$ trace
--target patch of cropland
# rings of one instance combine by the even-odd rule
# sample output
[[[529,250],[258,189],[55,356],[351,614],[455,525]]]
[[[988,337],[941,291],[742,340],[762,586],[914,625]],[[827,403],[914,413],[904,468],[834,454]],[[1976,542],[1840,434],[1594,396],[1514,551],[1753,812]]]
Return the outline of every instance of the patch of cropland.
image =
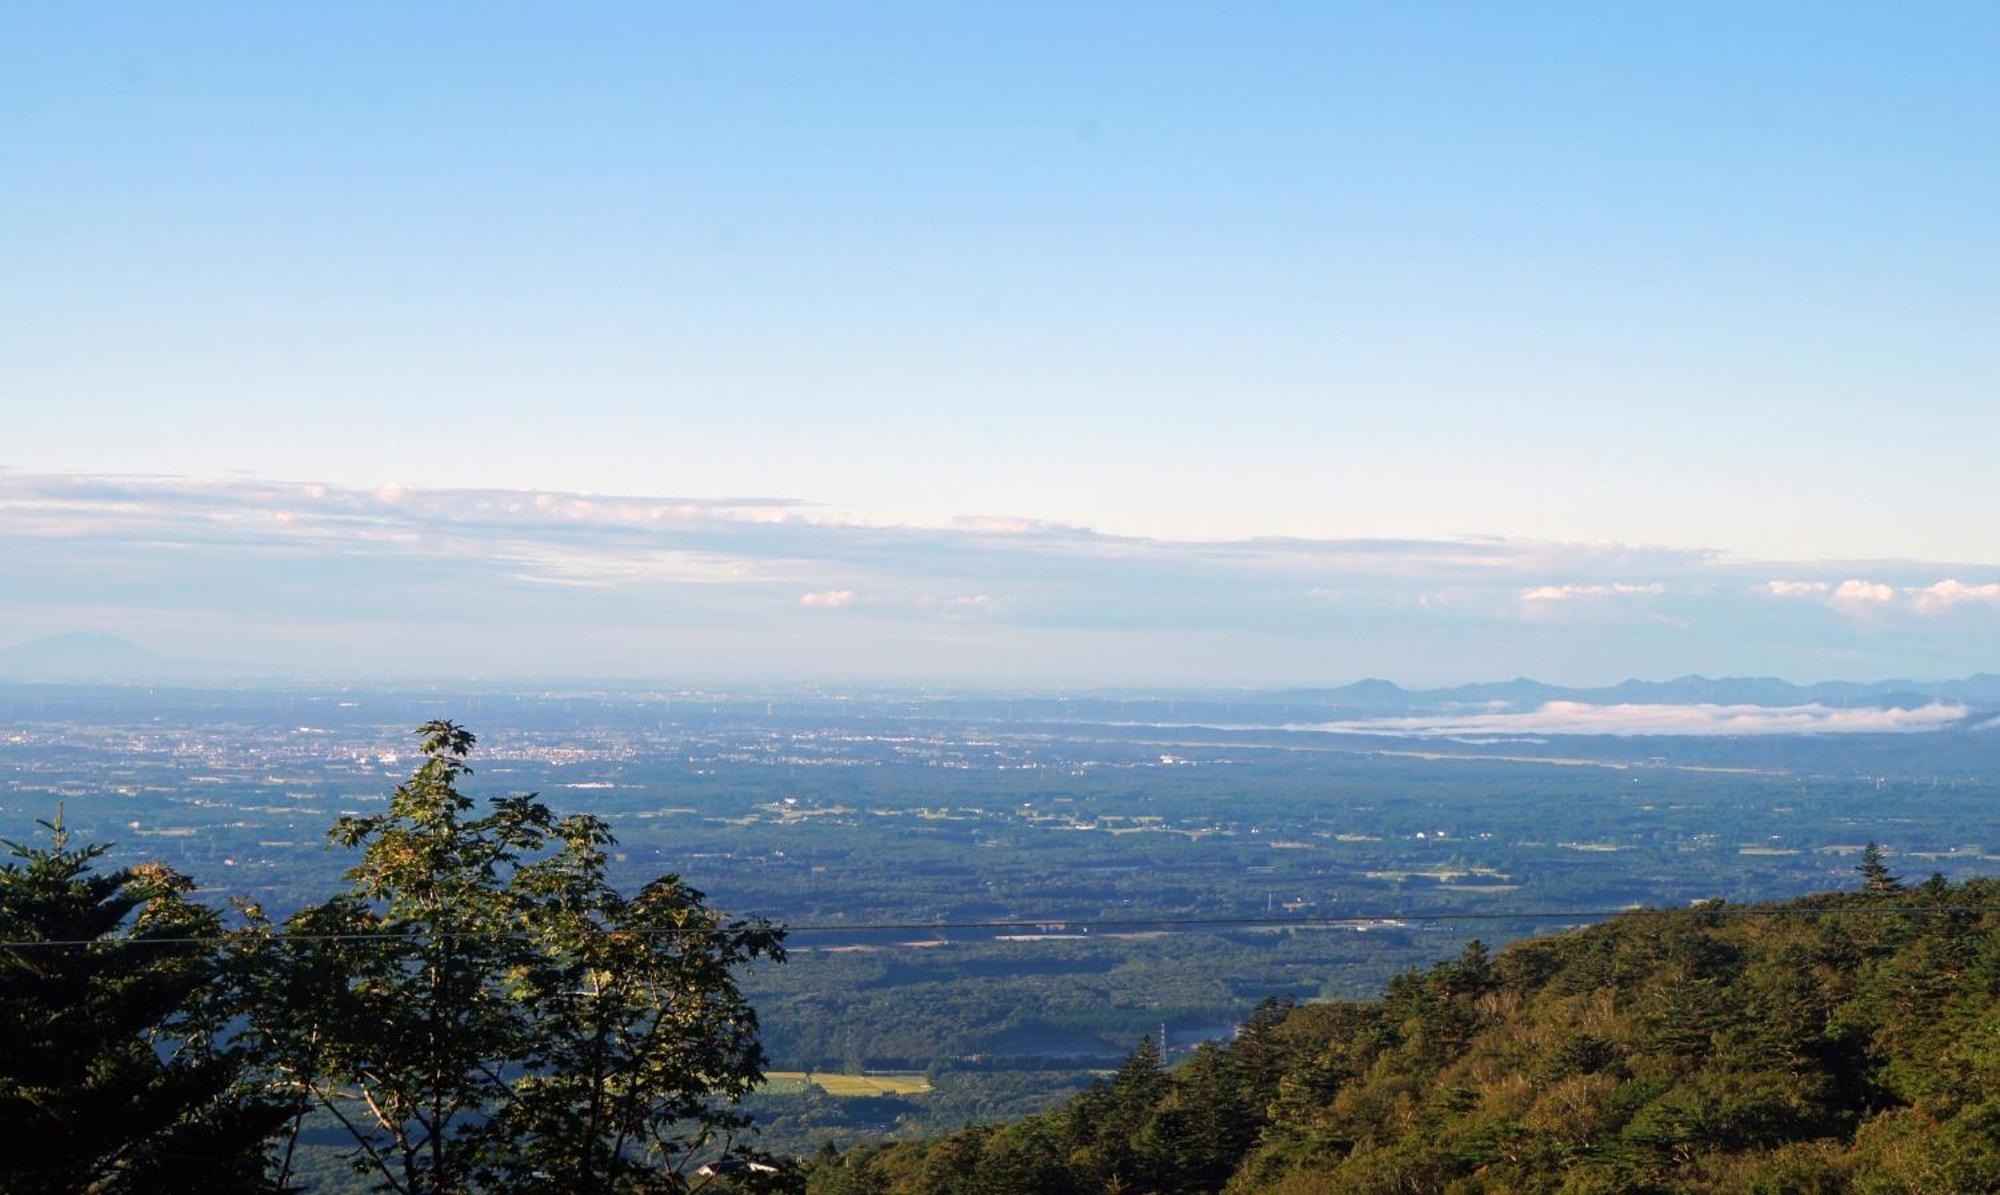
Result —
[[[555,808],[603,815],[618,836],[610,866],[624,886],[677,871],[729,912],[766,914],[791,926],[789,961],[744,976],[779,1071],[923,1073],[932,1089],[866,1096],[769,1088],[753,1101],[773,1148],[795,1152],[1032,1113],[1058,1104],[1123,1059],[1143,1036],[1163,1037],[1169,1063],[1239,1031],[1267,995],[1304,1002],[1365,996],[1407,969],[1453,956],[1473,937],[1496,943],[1590,922],[1624,906],[1755,900],[1822,890],[1848,881],[1862,844],[1878,839],[1902,872],[1963,878],[1991,872],[2000,844],[1983,837],[2000,784],[1995,732],[1689,739],[1578,736],[1482,743],[1301,732],[1173,728],[1015,718],[1004,701],[952,718],[919,701],[854,710],[702,695],[595,696],[346,692],[204,692],[0,686],[0,836],[24,838],[59,806],[80,839],[116,843],[115,861],[159,860],[203,879],[202,900],[253,899],[280,916],[330,889],[353,859],[325,846],[324,831],[341,812],[375,812],[412,765],[409,726],[429,715],[462,717],[482,734],[472,794],[540,791]]]
[[[763,1091],[770,1094],[802,1094],[814,1088],[831,1096],[864,1097],[929,1094],[933,1089],[927,1077],[920,1073],[818,1073],[802,1071],[774,1071],[767,1072]]]
[[[1627,913],[1600,925],[1518,943],[1494,955],[1470,945],[1454,960],[1399,977],[1376,999],[1260,1009],[1230,1045],[1202,1048],[1170,1070],[1149,1040],[1108,1076],[1057,1110],[1010,1124],[970,1129],[933,1141],[864,1148],[814,1161],[812,1195],[929,1195],[976,1190],[989,1195],[1048,1195],[1103,1190],[1309,1195],[1421,1192],[1996,1191],[2000,1183],[2000,885],[1990,880],[1900,888],[1877,867],[1865,893],[1820,895],[1788,903]]]

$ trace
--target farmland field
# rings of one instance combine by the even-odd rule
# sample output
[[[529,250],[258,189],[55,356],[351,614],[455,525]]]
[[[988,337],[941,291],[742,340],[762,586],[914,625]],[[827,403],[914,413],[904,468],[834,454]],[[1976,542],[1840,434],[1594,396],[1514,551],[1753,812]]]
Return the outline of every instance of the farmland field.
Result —
[[[933,1089],[926,1076],[920,1073],[881,1073],[854,1075],[838,1073],[791,1071],[772,1071],[767,1073],[764,1091],[769,1094],[785,1094],[802,1093],[809,1087],[817,1087],[828,1095],[869,1097],[891,1095],[903,1096],[929,1093]]]

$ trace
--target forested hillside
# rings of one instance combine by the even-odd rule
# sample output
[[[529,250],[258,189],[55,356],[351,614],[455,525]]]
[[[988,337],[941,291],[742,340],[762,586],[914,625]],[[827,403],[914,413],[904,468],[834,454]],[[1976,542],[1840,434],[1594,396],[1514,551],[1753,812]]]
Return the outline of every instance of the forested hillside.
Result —
[[[1204,1048],[1169,1073],[1149,1040],[1116,1073],[1057,1111],[1001,1127],[975,1127],[943,1139],[872,1147],[815,1158],[808,1183],[813,1195],[1142,1193],[1561,1192],[1665,1191],[1960,1192],[2000,1190],[2000,882],[1898,884],[1871,851],[1862,890],[1777,904],[1634,912],[1593,927],[1520,942],[1491,957],[1475,943],[1458,960],[1400,978],[1376,1001],[1264,1007],[1231,1045]]]

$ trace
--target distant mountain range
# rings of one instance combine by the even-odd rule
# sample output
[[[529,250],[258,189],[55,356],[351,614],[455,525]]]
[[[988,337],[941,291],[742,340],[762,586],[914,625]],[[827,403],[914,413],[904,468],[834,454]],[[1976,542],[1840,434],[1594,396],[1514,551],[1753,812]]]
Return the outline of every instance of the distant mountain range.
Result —
[[[179,659],[155,653],[117,635],[94,632],[72,632],[40,638],[0,649],[0,681],[91,684],[187,683],[253,675],[258,670]]]
[[[1534,709],[1554,700],[1596,705],[1637,704],[1710,704],[1779,707],[1818,704],[1831,707],[1914,708],[1940,701],[2000,709],[2000,674],[1980,673],[1960,679],[1933,681],[1894,679],[1868,682],[1830,681],[1801,685],[1773,677],[1710,677],[1691,675],[1660,681],[1633,679],[1602,687],[1564,687],[1526,678],[1412,690],[1385,679],[1370,678],[1339,686],[1163,695],[1132,692],[1118,698],[1102,693],[997,698],[964,694],[951,703],[963,712],[993,706],[992,713],[1033,718],[1093,717],[1115,720],[1190,717],[1232,720],[1253,710],[1295,716],[1416,714],[1477,709]],[[277,669],[181,659],[156,653],[115,634],[73,631],[0,648],[0,681],[77,684],[188,684],[255,679],[278,680]]]

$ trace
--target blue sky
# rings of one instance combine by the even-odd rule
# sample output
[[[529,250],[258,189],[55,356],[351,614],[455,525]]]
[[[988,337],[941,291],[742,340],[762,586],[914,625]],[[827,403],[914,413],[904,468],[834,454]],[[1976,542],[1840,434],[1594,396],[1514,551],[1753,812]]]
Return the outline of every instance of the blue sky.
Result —
[[[31,567],[0,571],[0,639],[88,624],[210,656],[234,645],[285,662],[408,658],[411,593],[448,593],[451,576],[522,578],[550,530],[383,543],[217,531],[214,494],[254,523],[319,484],[350,496],[463,491],[699,499],[705,580],[675,536],[592,552],[591,576],[506,582],[522,592],[473,604],[450,659],[494,659],[536,627],[523,669],[631,661],[650,669],[1080,681],[1341,679],[1367,671],[1426,681],[1534,670],[1558,680],[1693,670],[1937,674],[1998,667],[2000,489],[1990,457],[2000,438],[2000,11],[1988,5],[1811,5],[14,6],[0,16],[0,467],[0,547]],[[160,553],[196,539],[256,602],[160,587]],[[1514,555],[1469,598],[1407,558],[1497,542]],[[49,498],[136,474],[172,477],[117,514]],[[1281,565],[1238,545],[1277,537],[1322,545]],[[1359,568],[1356,541],[1429,545]],[[306,587],[274,560],[317,560]]]

